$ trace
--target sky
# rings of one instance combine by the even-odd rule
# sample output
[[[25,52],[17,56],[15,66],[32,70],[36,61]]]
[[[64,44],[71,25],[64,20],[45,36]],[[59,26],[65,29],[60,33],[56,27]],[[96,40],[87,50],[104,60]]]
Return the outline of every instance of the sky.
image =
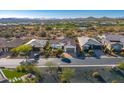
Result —
[[[76,18],[83,17],[81,18],[92,17],[90,16],[95,17],[99,17],[97,18],[102,17],[109,17],[113,18],[120,17],[124,17],[124,10],[0,10],[0,18]]]

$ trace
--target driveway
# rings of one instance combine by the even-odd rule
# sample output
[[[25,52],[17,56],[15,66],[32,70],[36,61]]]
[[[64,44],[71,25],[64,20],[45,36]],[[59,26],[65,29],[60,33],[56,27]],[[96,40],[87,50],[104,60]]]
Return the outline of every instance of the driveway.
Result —
[[[105,55],[105,53],[101,50],[95,49],[94,52],[96,57],[100,58],[100,57]]]
[[[0,58],[5,58],[11,54],[2,52],[0,55]]]

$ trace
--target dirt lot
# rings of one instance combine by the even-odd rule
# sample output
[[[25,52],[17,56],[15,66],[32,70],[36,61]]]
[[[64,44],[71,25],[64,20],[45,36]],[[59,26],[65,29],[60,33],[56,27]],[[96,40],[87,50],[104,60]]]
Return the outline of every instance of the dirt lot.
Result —
[[[74,77],[69,81],[72,83],[113,83],[111,82],[115,81],[119,83],[123,83],[124,81],[124,71],[121,70],[121,72],[119,71],[114,70],[109,67],[86,67],[80,68],[82,67],[78,67],[74,68],[71,69],[75,69],[75,73],[76,72]],[[50,76],[52,75],[48,75],[44,77],[48,77],[43,80],[44,83],[56,83],[59,81],[55,78],[57,77],[54,75]],[[99,72],[99,73],[101,77],[100,79],[95,78],[92,76],[93,72]],[[46,69],[42,68],[42,72],[43,71]]]

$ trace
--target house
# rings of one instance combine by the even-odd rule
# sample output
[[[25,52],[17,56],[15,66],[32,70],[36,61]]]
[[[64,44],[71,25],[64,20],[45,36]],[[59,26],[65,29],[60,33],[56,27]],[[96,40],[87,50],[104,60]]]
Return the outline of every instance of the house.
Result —
[[[0,38],[0,52],[7,52],[13,48],[17,47],[21,45],[26,44],[24,43],[28,41],[26,40],[25,40],[17,38],[9,41],[3,38]]]
[[[54,40],[56,39],[52,40],[49,40],[50,43],[52,48],[54,49],[59,48],[61,48],[65,45],[59,42],[61,41],[58,39]]]
[[[76,53],[76,47],[75,40],[74,40],[70,38],[62,38],[64,39],[51,40],[50,41],[52,48],[60,48],[64,50],[64,52],[71,53]]]
[[[77,40],[77,51],[79,52],[92,49],[94,50],[97,49],[101,49],[102,48],[102,44],[98,41],[96,39],[85,36],[81,36],[83,37],[78,37]]]
[[[47,40],[43,40],[33,39],[31,40],[24,45],[31,45],[32,46],[34,51],[41,51],[39,50],[43,49],[47,42]]]
[[[68,53],[76,53],[76,44],[74,39],[69,38],[65,38],[61,40],[60,41],[62,45],[63,43],[64,47],[64,51]]]
[[[7,46],[8,50],[13,49],[11,48],[15,48],[26,43],[28,40],[20,39],[21,38],[17,38],[10,41],[7,41],[6,48]]]
[[[85,30],[87,30],[87,27],[79,27],[78,29],[82,31]]]
[[[114,26],[118,24],[115,22],[106,21],[104,22],[103,22],[98,23],[102,26]]]
[[[75,53],[76,52],[76,48],[75,41],[69,38],[61,38],[63,39],[59,39],[49,40],[50,43],[53,50],[54,49],[61,48],[62,49],[66,52],[71,53]],[[48,40],[43,40],[34,39],[30,40],[30,41],[26,43],[26,45],[30,45],[34,47],[35,50],[39,50],[38,51],[43,49],[46,44]]]
[[[0,38],[0,53],[8,51],[7,47],[6,49],[7,40],[4,38]]]
[[[98,37],[101,39],[101,42],[104,46],[105,47],[109,50],[115,49],[113,50],[117,51],[121,51],[123,49],[124,45],[124,36],[122,35],[114,35],[106,34]]]

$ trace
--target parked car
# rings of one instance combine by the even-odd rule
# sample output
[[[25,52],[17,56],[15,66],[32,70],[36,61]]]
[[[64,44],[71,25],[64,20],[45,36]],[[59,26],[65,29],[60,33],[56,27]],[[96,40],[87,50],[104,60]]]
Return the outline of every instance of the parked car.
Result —
[[[40,56],[39,52],[38,54],[37,52],[35,55],[34,53],[34,58],[35,60],[39,60]]]
[[[67,63],[71,63],[71,60],[68,58],[62,58],[62,61]]]

